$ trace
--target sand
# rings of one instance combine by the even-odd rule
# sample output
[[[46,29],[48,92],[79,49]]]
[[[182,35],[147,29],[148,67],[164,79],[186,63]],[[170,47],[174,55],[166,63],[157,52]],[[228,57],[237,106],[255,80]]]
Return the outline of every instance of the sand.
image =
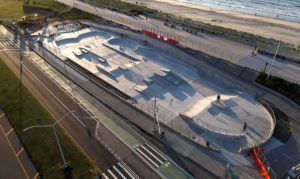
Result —
[[[125,0],[123,1],[131,2],[135,3],[137,1],[140,5],[141,3],[150,8],[162,11],[163,12],[172,14],[179,17],[189,18],[195,20],[237,30],[250,33],[268,38],[273,38],[277,40],[281,40],[295,45],[300,44],[300,23],[288,21],[272,18],[252,15],[250,14],[220,10],[193,4],[180,2],[173,0]]]

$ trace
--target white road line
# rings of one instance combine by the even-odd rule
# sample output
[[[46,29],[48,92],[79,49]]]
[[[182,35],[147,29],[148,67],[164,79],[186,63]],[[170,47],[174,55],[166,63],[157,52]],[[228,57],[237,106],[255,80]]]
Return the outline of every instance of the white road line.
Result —
[[[160,167],[158,165],[145,154],[138,148],[135,149],[141,154],[150,162],[157,168]]]
[[[35,78],[39,81],[42,85],[43,86],[50,92],[50,94],[54,96],[56,100],[57,99],[68,111],[72,111],[66,106],[65,105],[65,104],[55,96],[53,92],[47,87],[33,74],[26,66],[23,62],[20,62],[24,65],[22,66],[25,67],[34,77]],[[80,125],[81,124],[85,127],[86,127],[81,120],[78,119],[76,115],[75,116],[73,112],[71,115],[72,115],[76,118],[79,123],[80,121]]]
[[[148,153],[159,162],[162,164],[164,163],[159,159],[146,148],[144,146],[140,146]]]
[[[107,170],[111,176],[115,179],[118,179],[111,171],[110,169]]]
[[[118,165],[122,168],[122,170],[126,172],[128,176],[129,176],[133,179],[135,179],[135,177],[133,177],[131,173],[119,162],[118,161]]]
[[[128,179],[116,168],[113,164],[113,169],[124,179]]]
[[[105,179],[109,179],[105,173],[102,173],[102,175]]]
[[[161,154],[152,147],[147,143],[144,144],[146,145],[150,148],[157,154],[161,157],[166,161],[168,160]]]
[[[2,41],[1,43],[0,41],[0,46],[3,47]]]

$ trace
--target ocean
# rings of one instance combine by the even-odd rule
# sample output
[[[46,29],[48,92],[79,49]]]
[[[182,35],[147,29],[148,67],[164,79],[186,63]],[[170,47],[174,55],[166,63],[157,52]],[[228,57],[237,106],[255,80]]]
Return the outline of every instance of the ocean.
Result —
[[[177,0],[177,1],[197,4],[199,5],[217,9],[239,12],[251,14],[255,14],[268,17],[281,19],[290,21],[299,22],[300,22],[300,0]]]

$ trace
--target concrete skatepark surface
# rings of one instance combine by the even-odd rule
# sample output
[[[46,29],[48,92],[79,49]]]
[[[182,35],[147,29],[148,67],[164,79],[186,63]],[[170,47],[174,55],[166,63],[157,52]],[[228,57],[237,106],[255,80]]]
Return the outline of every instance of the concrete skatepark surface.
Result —
[[[268,111],[260,104],[256,101],[253,95],[239,88],[226,79],[216,75],[211,71],[196,68],[187,62],[178,58],[169,55],[157,49],[130,38],[122,37],[119,35],[93,27],[86,27],[68,32],[67,27],[62,27],[56,28],[57,34],[48,38],[44,38],[42,43],[55,51],[58,51],[62,56],[67,57],[73,61],[131,97],[131,101],[139,105],[141,109],[148,113],[153,115],[153,98],[157,97],[158,114],[160,122],[168,126],[180,125],[185,122],[188,125],[181,125],[187,130],[191,130],[196,131],[200,138],[211,141],[220,147],[233,152],[237,152],[241,148],[246,148],[267,140],[272,134],[274,124]],[[222,109],[212,103],[220,93],[222,100],[227,107],[226,109]],[[190,120],[185,120],[179,117],[179,113],[189,116]],[[247,130],[243,131],[243,126],[246,121],[247,125]],[[68,25],[74,29],[75,26]],[[223,140],[228,138],[233,140]]]

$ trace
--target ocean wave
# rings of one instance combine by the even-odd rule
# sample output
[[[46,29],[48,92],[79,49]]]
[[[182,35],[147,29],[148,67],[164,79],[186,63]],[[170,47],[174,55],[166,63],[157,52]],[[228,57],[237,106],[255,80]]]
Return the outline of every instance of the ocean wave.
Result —
[[[270,17],[277,17],[281,19],[293,21],[300,22],[300,0],[213,0],[215,1],[207,0],[176,0],[178,1],[192,3],[213,8],[232,11],[254,14],[256,13],[258,15]]]

